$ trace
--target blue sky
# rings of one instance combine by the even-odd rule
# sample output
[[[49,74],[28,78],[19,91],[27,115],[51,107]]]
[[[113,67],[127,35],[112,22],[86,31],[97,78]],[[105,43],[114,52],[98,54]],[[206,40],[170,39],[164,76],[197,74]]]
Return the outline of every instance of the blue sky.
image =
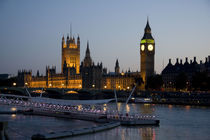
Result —
[[[70,24],[71,22],[74,36],[80,35],[81,43],[81,62],[84,58],[87,40],[89,40],[91,56],[95,63],[102,61],[104,66],[110,71],[114,71],[115,60],[118,58],[121,70],[128,70],[129,68],[133,71],[140,70],[140,58],[139,47],[140,41],[143,35],[148,15],[153,37],[156,43],[155,68],[157,74],[161,72],[164,65],[168,64],[168,59],[171,58],[174,64],[177,57],[183,59],[187,56],[191,60],[195,55],[198,61],[203,60],[204,62],[206,56],[210,55],[210,0],[134,0],[130,1],[126,0],[32,0],[0,0],[0,73],[17,74],[18,69],[32,69],[34,75],[38,69],[44,75],[46,65],[55,65],[57,68],[57,72],[61,72],[61,39],[63,35],[66,36],[70,31]]]

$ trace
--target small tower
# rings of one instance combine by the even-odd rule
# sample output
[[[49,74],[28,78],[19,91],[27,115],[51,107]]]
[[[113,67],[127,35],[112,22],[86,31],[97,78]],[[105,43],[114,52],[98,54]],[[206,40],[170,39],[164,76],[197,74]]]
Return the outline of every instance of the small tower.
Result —
[[[142,39],[141,38],[140,47],[140,56],[141,76],[145,84],[147,81],[147,79],[148,77],[153,75],[154,73],[154,63],[155,47],[155,42],[152,36],[151,31],[151,30],[148,19],[147,18],[147,23],[145,28],[144,31],[144,35]]]
[[[115,65],[115,74],[119,74],[120,73],[120,69],[118,60],[117,58]]]

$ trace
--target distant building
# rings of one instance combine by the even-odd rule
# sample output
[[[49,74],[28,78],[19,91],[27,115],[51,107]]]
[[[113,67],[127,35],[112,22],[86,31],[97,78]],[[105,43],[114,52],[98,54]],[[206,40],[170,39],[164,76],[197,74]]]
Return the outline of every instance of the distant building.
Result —
[[[164,84],[165,89],[171,89],[175,88],[175,84],[176,78],[178,75],[178,74],[182,73],[182,72],[186,74],[188,80],[186,84],[189,86],[190,86],[192,82],[192,78],[195,73],[198,72],[207,72],[207,73],[210,78],[210,56],[206,57],[204,64],[201,60],[199,64],[198,64],[196,60],[196,57],[194,57],[194,61],[190,60],[190,62],[188,62],[188,58],[186,56],[184,64],[181,59],[180,62],[178,58],[176,59],[176,63],[173,65],[171,61],[171,59],[169,59],[169,63],[167,65],[163,70],[162,72],[162,76]]]
[[[81,89],[79,88],[92,89],[106,89],[131,90],[134,83],[135,83],[135,79],[140,77],[140,72],[131,72],[130,70],[127,72],[120,72],[120,68],[118,59],[116,60],[115,67],[115,72],[111,72],[107,73],[107,69],[103,67],[102,61],[101,63],[94,64],[90,54],[89,42],[87,42],[87,47],[84,60],[80,63],[80,39],[78,35],[77,42],[73,36],[67,36],[66,41],[63,35],[61,45],[62,54],[61,59],[62,59],[61,68],[62,73],[56,73],[56,67],[52,67],[46,66],[46,75],[44,76],[40,75],[38,70],[36,76],[32,76],[32,71],[25,71],[27,70],[18,71],[18,77],[17,86],[37,87],[48,88],[74,88]],[[148,20],[145,28],[145,32],[144,36],[141,41],[141,74],[146,81],[146,77],[153,75],[154,71],[154,49],[155,45],[154,40],[151,35],[151,31]]]
[[[147,23],[146,26],[144,30],[145,31],[144,34],[143,38],[141,39],[140,46],[140,56],[141,76],[145,84],[143,85],[144,87],[147,81],[147,78],[153,75],[154,75],[154,63],[155,47],[155,43],[154,38],[153,38],[151,33],[151,29],[149,25],[149,21],[147,19]],[[144,88],[143,86],[142,88]]]

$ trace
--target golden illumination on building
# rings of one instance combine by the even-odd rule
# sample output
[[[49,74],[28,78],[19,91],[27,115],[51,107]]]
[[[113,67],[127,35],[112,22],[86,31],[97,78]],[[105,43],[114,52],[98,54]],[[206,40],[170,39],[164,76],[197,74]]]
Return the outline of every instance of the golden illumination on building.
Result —
[[[65,93],[70,94],[78,94],[78,92],[76,91],[70,90],[72,91],[68,91]]]
[[[103,85],[106,85],[102,88],[106,89],[110,89],[115,90],[113,89],[122,90],[130,90],[130,86],[131,88],[132,86],[135,82],[135,78],[131,76],[127,76],[126,74],[122,75],[120,74],[119,76],[113,77],[115,76],[110,76],[104,77],[103,81]]]

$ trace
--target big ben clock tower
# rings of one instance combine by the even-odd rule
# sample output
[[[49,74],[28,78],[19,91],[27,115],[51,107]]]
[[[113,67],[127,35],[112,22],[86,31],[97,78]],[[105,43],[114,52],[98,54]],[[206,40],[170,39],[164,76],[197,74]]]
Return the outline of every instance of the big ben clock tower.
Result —
[[[155,42],[151,34],[151,29],[149,25],[149,21],[147,19],[147,23],[146,26],[144,30],[144,35],[142,39],[141,38],[140,47],[140,58],[141,56],[140,60],[141,72],[141,76],[144,82],[144,87],[145,85],[148,77],[153,75],[154,73],[154,63],[155,47]]]

